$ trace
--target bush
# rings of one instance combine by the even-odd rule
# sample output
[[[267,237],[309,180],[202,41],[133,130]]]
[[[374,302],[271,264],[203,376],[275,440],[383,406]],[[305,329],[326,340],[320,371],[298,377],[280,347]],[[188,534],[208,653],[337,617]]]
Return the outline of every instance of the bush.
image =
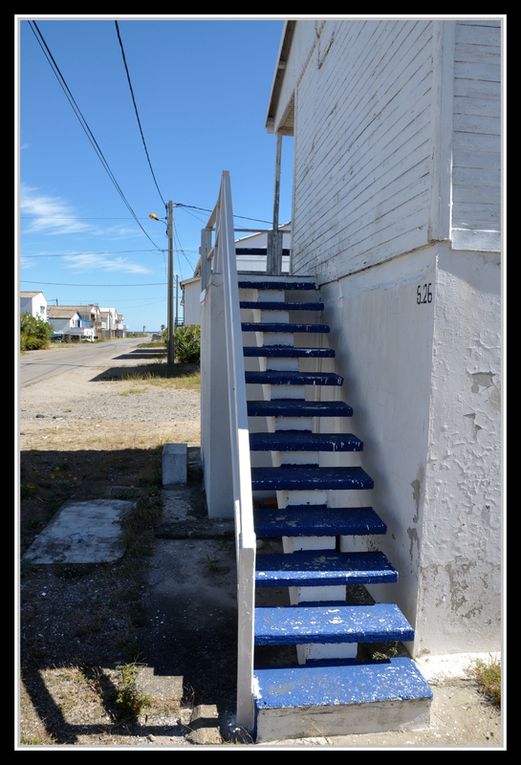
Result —
[[[200,363],[200,325],[189,325],[187,326],[179,326],[174,329],[174,335],[175,357],[178,362],[183,363]],[[165,345],[167,342],[167,330],[165,329],[162,334]]]
[[[53,330],[50,324],[38,318],[33,317],[30,313],[23,313],[20,318],[20,351],[31,350],[47,348],[51,339],[53,334]]]

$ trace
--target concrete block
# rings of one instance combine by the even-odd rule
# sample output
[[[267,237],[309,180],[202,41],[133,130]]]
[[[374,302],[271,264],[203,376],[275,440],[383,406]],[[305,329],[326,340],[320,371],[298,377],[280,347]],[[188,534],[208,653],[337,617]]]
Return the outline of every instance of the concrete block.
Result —
[[[191,730],[187,737],[191,743],[201,745],[218,745],[222,743],[219,726],[217,707],[214,705],[201,705],[194,707],[190,721],[189,726]]]
[[[162,480],[163,486],[169,486],[177,484],[186,484],[187,480],[187,443],[170,443],[164,445],[162,455]]]

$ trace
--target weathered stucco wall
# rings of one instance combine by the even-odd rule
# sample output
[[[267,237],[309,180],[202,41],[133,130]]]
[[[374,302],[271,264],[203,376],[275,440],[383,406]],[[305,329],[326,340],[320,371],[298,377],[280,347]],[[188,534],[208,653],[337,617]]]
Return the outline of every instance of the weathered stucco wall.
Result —
[[[439,251],[434,324],[429,450],[424,479],[419,486],[424,511],[418,522],[421,544],[416,652],[447,653],[462,651],[487,651],[500,649],[501,561],[501,516],[500,394],[501,356],[500,264],[498,255],[451,251],[446,246]]]
[[[428,248],[407,258],[399,258],[366,271],[323,286],[321,291],[326,305],[325,316],[331,327],[331,344],[337,351],[335,368],[345,377],[342,396],[354,409],[354,416],[343,425],[365,442],[360,462],[374,480],[376,486],[372,492],[344,492],[344,496],[334,498],[342,505],[372,505],[388,526],[388,533],[384,537],[364,538],[343,537],[341,541],[343,550],[366,549],[382,549],[400,572],[398,584],[374,586],[369,588],[380,601],[397,602],[414,624],[418,586],[419,548],[421,541],[419,485],[423,480],[428,452],[430,380],[434,310],[434,302],[417,304],[417,285],[430,284],[434,294],[436,248]]]

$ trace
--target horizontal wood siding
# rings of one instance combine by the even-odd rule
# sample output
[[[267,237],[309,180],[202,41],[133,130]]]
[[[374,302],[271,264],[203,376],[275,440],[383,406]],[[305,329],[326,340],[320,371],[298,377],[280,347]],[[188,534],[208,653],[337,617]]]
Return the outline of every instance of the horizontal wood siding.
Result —
[[[500,231],[500,135],[501,55],[500,22],[492,20],[465,20],[456,22],[455,35],[453,121],[452,228],[479,231]],[[479,235],[474,240],[474,248],[480,249]]]
[[[316,26],[313,44],[307,34],[307,52],[298,41],[304,34],[303,25],[316,22],[297,22],[294,44],[299,53],[301,69],[296,81],[296,115],[293,264],[294,272],[318,272],[322,281],[338,277],[390,258],[428,242],[433,148],[432,110],[432,21],[426,20],[359,21],[328,21]]]

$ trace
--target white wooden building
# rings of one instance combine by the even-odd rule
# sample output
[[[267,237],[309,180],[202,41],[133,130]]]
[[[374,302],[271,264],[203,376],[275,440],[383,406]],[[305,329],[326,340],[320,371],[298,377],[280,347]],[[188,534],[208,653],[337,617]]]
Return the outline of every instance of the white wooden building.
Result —
[[[267,127],[271,132],[294,136],[294,171],[291,275],[313,275],[320,286],[332,340],[338,350],[334,368],[344,376],[354,412],[352,428],[365,442],[369,470],[377,477],[372,501],[389,527],[381,546],[402,572],[394,596],[415,628],[416,637],[411,649],[414,656],[496,650],[500,648],[501,578],[501,284],[501,19],[465,18],[447,21],[422,19],[288,21],[285,25],[268,108]],[[375,586],[380,601],[387,598],[385,586]],[[343,549],[353,549],[353,538],[342,538]]]
[[[95,331],[91,321],[82,317],[75,307],[61,306],[48,306],[48,322],[53,328],[55,338],[61,338],[67,341],[73,339],[84,339],[89,341],[93,341],[95,337]]]
[[[44,295],[41,291],[20,291],[20,314],[29,313],[35,318],[45,321],[47,320],[47,301]]]

